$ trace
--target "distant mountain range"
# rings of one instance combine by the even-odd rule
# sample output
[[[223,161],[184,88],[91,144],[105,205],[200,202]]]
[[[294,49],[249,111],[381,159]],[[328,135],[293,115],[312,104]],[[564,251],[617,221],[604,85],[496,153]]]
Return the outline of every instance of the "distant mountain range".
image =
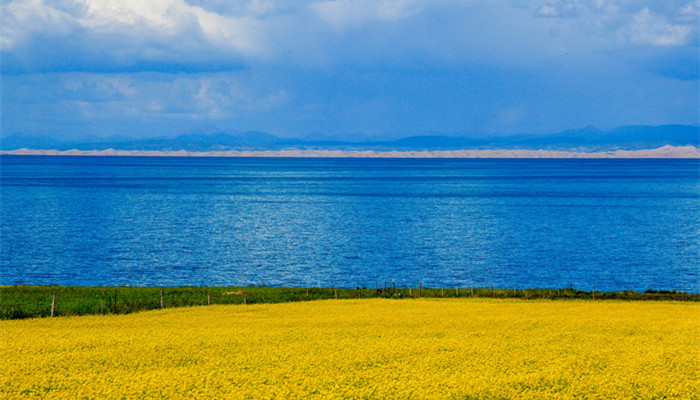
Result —
[[[596,151],[650,149],[667,145],[700,147],[700,127],[683,125],[643,126],[623,126],[605,132],[593,127],[542,135],[524,134],[486,138],[473,138],[465,136],[413,136],[395,140],[375,141],[354,141],[299,139],[281,138],[268,133],[255,131],[239,132],[226,131],[209,124],[181,132],[175,136],[143,139],[115,136],[104,138],[94,137],[70,141],[50,137],[15,134],[0,139],[0,150],[34,149],[49,150],[105,150],[188,151],[283,150],[289,149],[306,150],[363,150],[390,151],[509,149],[524,149]]]

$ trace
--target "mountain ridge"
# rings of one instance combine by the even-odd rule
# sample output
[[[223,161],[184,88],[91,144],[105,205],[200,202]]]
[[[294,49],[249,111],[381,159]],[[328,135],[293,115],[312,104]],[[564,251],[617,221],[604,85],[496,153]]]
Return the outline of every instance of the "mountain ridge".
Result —
[[[617,127],[604,132],[592,126],[549,134],[518,134],[509,136],[481,137],[434,135],[419,135],[390,140],[358,141],[323,139],[282,138],[265,132],[257,131],[234,132],[221,129],[211,124],[204,124],[177,133],[173,136],[141,139],[122,136],[112,136],[105,138],[92,137],[73,141],[47,137],[15,134],[0,139],[0,150],[6,151],[22,149],[45,150],[77,150],[88,151],[109,149],[135,151],[236,151],[290,150],[401,151],[470,150],[503,149],[600,151],[650,149],[665,146],[691,146],[700,147],[700,126],[678,125],[630,125]]]

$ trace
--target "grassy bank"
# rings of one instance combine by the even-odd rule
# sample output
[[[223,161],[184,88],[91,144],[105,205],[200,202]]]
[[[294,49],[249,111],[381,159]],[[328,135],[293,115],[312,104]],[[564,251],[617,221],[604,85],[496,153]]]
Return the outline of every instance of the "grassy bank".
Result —
[[[0,319],[18,319],[51,316],[53,302],[53,316],[104,314],[122,314],[163,308],[228,304],[252,304],[279,303],[328,299],[381,298],[456,298],[473,297],[478,298],[559,299],[620,300],[657,300],[700,301],[700,295],[670,291],[637,293],[633,291],[615,292],[598,292],[578,290],[571,288],[548,289],[450,288],[392,288],[390,283],[385,287],[348,289],[342,288],[226,287],[93,287],[71,286],[0,286]]]
[[[498,399],[697,399],[700,388],[699,304],[686,302],[572,301],[465,299],[421,299],[406,301],[374,299],[181,308],[118,316],[113,315],[0,321],[0,351],[3,365],[0,377],[0,397],[6,399],[140,398],[199,399]]]

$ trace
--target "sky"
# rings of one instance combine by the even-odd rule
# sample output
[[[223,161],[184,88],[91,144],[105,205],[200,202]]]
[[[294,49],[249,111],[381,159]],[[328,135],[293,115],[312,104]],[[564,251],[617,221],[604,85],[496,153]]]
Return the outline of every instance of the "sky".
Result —
[[[415,135],[462,135],[479,137],[523,133],[549,133],[592,125],[604,130],[623,125],[700,124],[699,45],[700,1],[574,0],[501,0],[479,1],[424,0],[240,1],[216,0],[6,0],[2,2],[0,49],[2,68],[0,87],[1,135],[18,133],[70,138],[117,135],[139,137],[169,136],[210,124],[230,132],[263,131],[284,137],[371,138],[387,139]]]

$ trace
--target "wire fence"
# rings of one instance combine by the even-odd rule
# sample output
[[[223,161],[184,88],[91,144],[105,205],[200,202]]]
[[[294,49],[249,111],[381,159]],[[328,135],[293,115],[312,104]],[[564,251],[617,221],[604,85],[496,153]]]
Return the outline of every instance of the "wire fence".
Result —
[[[513,287],[509,288],[481,287],[424,287],[420,281],[415,287],[406,286],[398,289],[394,283],[384,282],[383,286],[376,281],[374,287],[342,288],[326,288],[318,287],[296,288],[258,287],[85,287],[8,286],[0,288],[0,319],[10,319],[78,315],[126,314],[134,312],[179,307],[222,305],[240,305],[319,300],[374,298],[410,299],[415,298],[462,298],[479,297],[503,299],[508,298],[531,300],[537,299],[642,300],[700,301],[700,294],[693,294],[677,291],[649,291],[642,293],[631,291],[609,292],[596,292],[595,287],[590,290],[582,290],[573,288],[539,289]]]

